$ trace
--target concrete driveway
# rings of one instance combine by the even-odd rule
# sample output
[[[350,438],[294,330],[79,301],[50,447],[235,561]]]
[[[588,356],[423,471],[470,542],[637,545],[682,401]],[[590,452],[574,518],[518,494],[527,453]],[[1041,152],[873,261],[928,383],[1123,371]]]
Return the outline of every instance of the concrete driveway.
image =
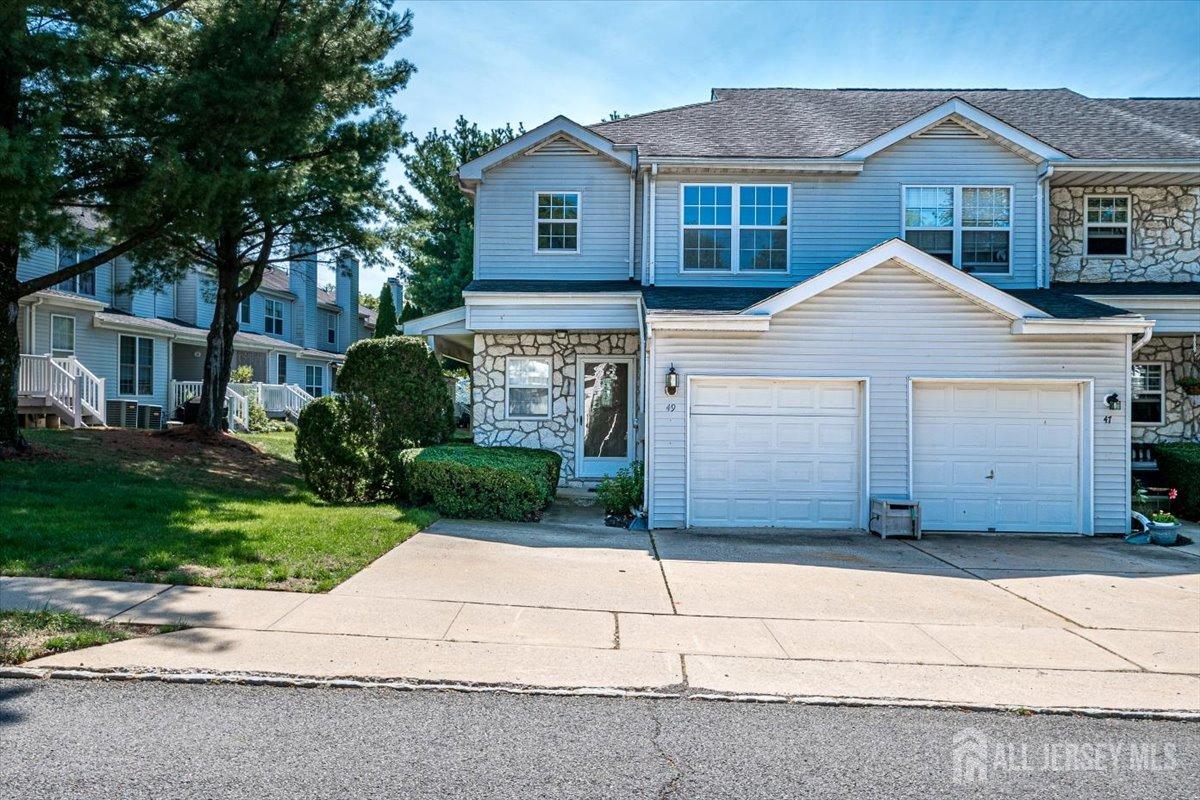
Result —
[[[885,540],[859,533],[666,532],[634,533],[562,521],[526,525],[443,520],[417,535],[329,593],[279,604],[280,593],[266,593],[273,605],[241,597],[231,615],[219,612],[228,591],[169,588],[119,615],[124,621],[190,621],[197,629],[41,659],[42,665],[114,668],[129,666],[499,683],[561,687],[594,686],[718,693],[1036,707],[1200,711],[1200,558],[1168,549],[1127,545],[1119,540],[1021,536],[935,535],[921,541]]]

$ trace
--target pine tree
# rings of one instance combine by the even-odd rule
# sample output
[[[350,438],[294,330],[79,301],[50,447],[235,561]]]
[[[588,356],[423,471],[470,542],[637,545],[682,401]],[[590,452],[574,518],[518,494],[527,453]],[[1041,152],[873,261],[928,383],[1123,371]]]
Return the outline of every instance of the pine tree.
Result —
[[[375,338],[398,335],[396,311],[390,285],[385,283],[380,292],[378,306],[376,325],[374,334]]]

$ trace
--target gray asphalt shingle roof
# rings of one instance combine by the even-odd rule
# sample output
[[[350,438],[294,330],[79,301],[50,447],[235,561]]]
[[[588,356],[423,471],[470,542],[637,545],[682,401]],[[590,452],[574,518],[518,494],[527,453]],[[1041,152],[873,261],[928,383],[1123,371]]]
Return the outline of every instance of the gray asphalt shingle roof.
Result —
[[[1056,318],[1071,319],[1090,319],[1126,315],[1127,311],[1080,297],[1070,293],[1051,289],[1010,289],[1007,293],[1025,302],[1038,308]]]
[[[828,158],[844,154],[956,97],[1074,158],[1200,158],[1200,98],[1094,99],[1066,89],[1003,90],[764,89],[713,89],[713,100],[592,125],[591,129],[617,143],[638,145],[640,156]]]
[[[1117,281],[1100,283],[1072,282],[1052,282],[1051,288],[1082,295],[1154,296],[1161,295],[1187,296],[1192,295],[1200,296],[1200,276],[1191,282],[1121,282]]]

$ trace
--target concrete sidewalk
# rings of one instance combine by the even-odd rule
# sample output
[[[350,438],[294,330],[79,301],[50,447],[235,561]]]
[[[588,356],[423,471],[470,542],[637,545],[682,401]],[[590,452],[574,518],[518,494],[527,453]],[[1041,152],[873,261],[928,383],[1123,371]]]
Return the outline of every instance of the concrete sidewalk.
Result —
[[[32,666],[102,670],[148,669],[566,688],[594,688],[1024,707],[1200,712],[1200,559],[1100,542],[938,537],[911,544],[842,534],[783,542],[777,537],[634,534],[555,527],[442,522],[415,537],[326,595],[34,578],[0,578],[0,608],[66,607],[96,619],[136,623],[189,625],[189,630],[43,658]]]

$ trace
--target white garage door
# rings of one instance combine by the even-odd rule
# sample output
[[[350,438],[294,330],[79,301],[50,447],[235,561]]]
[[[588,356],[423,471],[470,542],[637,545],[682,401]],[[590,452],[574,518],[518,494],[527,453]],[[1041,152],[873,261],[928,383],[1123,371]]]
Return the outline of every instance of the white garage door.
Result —
[[[857,382],[739,379],[695,379],[691,385],[689,433],[689,523],[694,526],[719,527],[860,528],[861,400]]]
[[[1080,457],[1079,388],[1076,384],[1013,383],[915,383],[913,389],[913,495],[922,502],[923,526],[931,530],[1022,532],[1079,532]]]

